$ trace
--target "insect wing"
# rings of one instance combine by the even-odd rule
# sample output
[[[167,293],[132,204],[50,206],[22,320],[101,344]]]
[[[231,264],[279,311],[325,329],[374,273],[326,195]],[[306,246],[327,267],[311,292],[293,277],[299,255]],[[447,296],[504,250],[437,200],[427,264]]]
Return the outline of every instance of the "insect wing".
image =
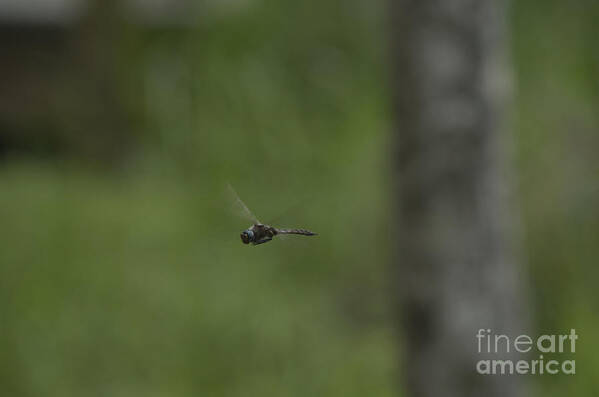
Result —
[[[256,224],[262,224],[253,213],[249,209],[245,203],[241,200],[237,193],[229,183],[227,186],[230,199],[234,212],[240,215],[246,219]]]

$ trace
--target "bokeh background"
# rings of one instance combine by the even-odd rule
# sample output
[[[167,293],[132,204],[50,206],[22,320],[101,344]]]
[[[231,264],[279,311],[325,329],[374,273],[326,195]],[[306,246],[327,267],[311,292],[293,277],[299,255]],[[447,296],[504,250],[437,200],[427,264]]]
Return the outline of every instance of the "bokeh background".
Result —
[[[14,396],[205,396],[391,396],[403,394],[398,359],[401,346],[390,298],[394,285],[389,281],[392,237],[389,143],[393,140],[390,108],[387,4],[383,1],[339,0],[304,1],[236,0],[177,1],[7,0],[0,2],[0,367],[1,393]],[[593,338],[599,334],[598,266],[599,250],[599,112],[599,3],[595,1],[513,0],[509,13],[515,88],[511,106],[515,179],[523,232],[523,265],[528,268],[527,292],[535,315],[530,334],[578,331],[577,374],[530,378],[535,395],[598,396],[599,345]],[[249,223],[233,214],[224,188],[229,181],[262,221],[309,228],[321,233],[314,239],[290,238],[254,248],[242,245],[238,235]]]

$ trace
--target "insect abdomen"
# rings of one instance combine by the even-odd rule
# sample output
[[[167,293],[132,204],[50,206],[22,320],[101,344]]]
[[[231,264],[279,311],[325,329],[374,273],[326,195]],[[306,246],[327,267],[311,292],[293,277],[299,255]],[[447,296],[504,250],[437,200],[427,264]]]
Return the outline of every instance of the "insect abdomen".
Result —
[[[317,235],[317,233],[312,232],[308,230],[302,229],[276,229],[278,234],[295,234],[309,236]]]

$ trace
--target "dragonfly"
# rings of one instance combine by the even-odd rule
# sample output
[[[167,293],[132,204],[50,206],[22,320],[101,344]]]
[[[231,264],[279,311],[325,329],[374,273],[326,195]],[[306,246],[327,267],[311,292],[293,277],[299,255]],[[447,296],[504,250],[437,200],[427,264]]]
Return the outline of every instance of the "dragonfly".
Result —
[[[227,185],[236,205],[242,214],[254,223],[247,229],[242,231],[240,235],[241,239],[244,244],[251,244],[255,246],[272,241],[275,236],[280,235],[292,235],[315,236],[317,233],[304,229],[297,228],[287,229],[279,228],[264,224],[258,220],[258,219],[242,200],[239,197],[231,185]]]

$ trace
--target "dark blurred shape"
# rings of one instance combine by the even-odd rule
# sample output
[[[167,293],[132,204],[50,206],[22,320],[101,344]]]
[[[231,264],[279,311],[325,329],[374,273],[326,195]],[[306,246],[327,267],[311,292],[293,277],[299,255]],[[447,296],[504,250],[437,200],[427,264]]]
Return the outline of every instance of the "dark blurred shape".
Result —
[[[27,0],[18,3],[8,2],[0,6],[0,39],[3,50],[3,61],[0,67],[3,89],[0,95],[0,156],[10,154],[27,154],[42,157],[64,155],[108,162],[127,149],[134,135],[134,116],[127,104],[134,90],[127,76],[129,69],[119,65],[126,60],[120,55],[131,33],[117,17],[114,2],[62,1],[43,2]]]
[[[511,335],[521,330],[521,308],[525,306],[519,288],[518,272],[511,242],[515,235],[506,192],[510,190],[504,162],[504,109],[510,86],[509,69],[506,64],[506,30],[504,23],[505,2],[492,0],[393,1],[394,108],[396,119],[396,174],[399,191],[397,249],[397,284],[402,306],[402,326],[407,339],[404,365],[407,376],[407,386],[410,396],[520,396],[520,377],[484,377],[476,373],[476,363],[483,358],[477,351],[475,333],[481,328]]]
[[[190,20],[192,13],[187,12],[188,18],[179,18],[185,12],[182,1],[172,0],[155,2],[66,0],[41,1],[37,0],[11,0],[0,4],[0,44],[3,50],[0,72],[3,88],[0,94],[0,158],[12,154],[42,157],[73,157],[96,163],[109,164],[124,157],[136,146],[145,128],[143,90],[144,64],[143,39],[158,30],[172,30]]]

